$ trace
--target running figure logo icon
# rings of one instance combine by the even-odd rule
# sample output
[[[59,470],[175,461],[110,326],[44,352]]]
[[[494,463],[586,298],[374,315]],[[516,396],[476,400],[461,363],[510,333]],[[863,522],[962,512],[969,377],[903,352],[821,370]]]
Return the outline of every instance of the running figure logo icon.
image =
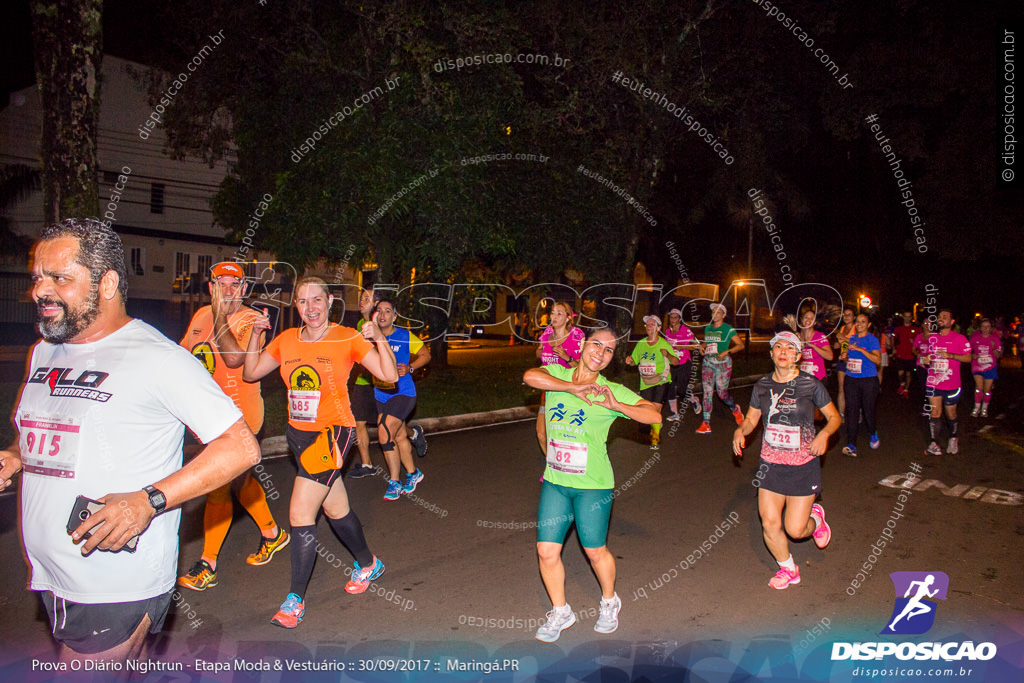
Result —
[[[946,573],[935,571],[927,572],[895,572],[890,574],[896,594],[894,609],[888,624],[879,634],[889,634],[918,635],[925,633],[933,626],[937,605],[936,599],[945,600],[948,591],[949,579]]]

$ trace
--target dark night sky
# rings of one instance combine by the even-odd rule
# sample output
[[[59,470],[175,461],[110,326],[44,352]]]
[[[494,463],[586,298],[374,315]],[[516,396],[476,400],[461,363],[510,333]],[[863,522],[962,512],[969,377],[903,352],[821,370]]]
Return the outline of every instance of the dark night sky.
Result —
[[[806,200],[810,212],[806,218],[787,217],[787,249],[803,280],[829,282],[846,291],[867,287],[898,300],[889,305],[900,308],[919,296],[920,282],[940,279],[950,302],[957,307],[1014,313],[1024,310],[1024,290],[1008,286],[1022,269],[1022,180],[1010,189],[1000,184],[997,146],[1001,144],[1001,102],[1002,50],[998,39],[1003,27],[1020,28],[1020,3],[986,3],[982,10],[969,3],[942,3],[927,8],[935,20],[925,31],[896,9],[900,2],[836,3],[841,21],[856,12],[856,20],[838,28],[829,48],[857,78],[857,105],[873,111],[873,102],[892,97],[892,90],[907,89],[932,56],[943,69],[958,63],[956,56],[983,55],[983,60],[962,59],[974,71],[949,74],[952,98],[946,102],[904,102],[880,113],[893,131],[900,120],[903,142],[914,131],[919,154],[905,163],[923,200],[932,202],[921,207],[943,241],[933,249],[939,259],[919,258],[910,248],[907,217],[898,202],[894,182],[867,127],[851,129],[844,138],[821,125],[822,112],[814,110],[817,119],[794,123],[794,134],[805,138],[801,146],[781,145],[775,152]],[[170,58],[162,48],[168,20],[150,17],[145,3],[121,1],[105,2],[104,33],[106,53],[150,63]],[[4,91],[16,90],[33,82],[27,0],[3,4]],[[693,278],[721,281],[746,267],[746,231],[719,231],[714,242],[693,238]],[[793,98],[813,101],[820,97],[820,83],[807,82],[807,72],[786,71],[788,65],[807,56],[795,50],[785,52],[793,38],[780,30],[766,35],[779,42],[749,49],[778,51],[779,87],[789,89]],[[666,225],[681,224],[702,188],[676,186],[666,179],[652,205]],[[874,42],[898,50],[875,63],[853,60],[858,48]],[[775,270],[764,233],[755,240],[755,270]],[[962,115],[960,140],[952,144],[944,116]],[[690,158],[670,158],[667,179],[692,163]],[[725,219],[721,208],[704,219],[710,232]],[[659,244],[641,245],[640,259],[655,260]],[[964,211],[953,226],[944,214],[952,206]],[[771,22],[754,6],[751,22]],[[797,15],[807,3],[793,2],[792,11]],[[974,252],[956,243],[981,244]]]

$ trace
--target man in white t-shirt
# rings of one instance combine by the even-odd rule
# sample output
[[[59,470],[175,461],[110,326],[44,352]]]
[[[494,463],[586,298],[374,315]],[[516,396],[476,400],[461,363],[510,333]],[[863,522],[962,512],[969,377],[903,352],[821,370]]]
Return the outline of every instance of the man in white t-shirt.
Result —
[[[63,661],[86,659],[124,661],[141,655],[147,632],[159,632],[169,607],[176,575],[180,505],[227,482],[260,461],[259,446],[234,405],[192,355],[147,324],[129,317],[125,308],[127,289],[123,247],[117,234],[96,219],[68,219],[46,229],[35,247],[31,266],[32,290],[43,340],[34,346],[15,417],[18,440],[0,453],[0,491],[22,470],[21,515],[23,540],[31,572],[30,589],[40,591]],[[185,467],[181,467],[184,424],[208,446]],[[80,496],[103,504],[100,509],[71,518]]]

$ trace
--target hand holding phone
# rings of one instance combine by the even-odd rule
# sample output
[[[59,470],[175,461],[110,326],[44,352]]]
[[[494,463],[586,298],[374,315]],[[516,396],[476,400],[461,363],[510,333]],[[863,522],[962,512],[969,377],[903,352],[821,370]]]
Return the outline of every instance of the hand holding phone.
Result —
[[[79,495],[77,497],[70,516],[67,523],[67,531],[70,535],[76,528],[93,515],[98,513],[105,508],[105,504],[95,500]],[[135,536],[126,542],[122,549],[132,553],[136,551],[139,536]],[[91,531],[83,534],[83,538],[88,539],[92,536]]]

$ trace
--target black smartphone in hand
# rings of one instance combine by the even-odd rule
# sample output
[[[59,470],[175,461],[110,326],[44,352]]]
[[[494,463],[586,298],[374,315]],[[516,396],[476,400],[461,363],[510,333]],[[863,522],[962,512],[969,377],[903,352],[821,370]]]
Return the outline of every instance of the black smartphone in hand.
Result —
[[[79,525],[91,516],[104,508],[104,504],[81,495],[77,497],[70,516],[67,523],[67,530],[70,535]],[[130,552],[135,552],[139,536],[133,536],[121,549]],[[83,538],[90,538],[91,532],[86,532]]]

